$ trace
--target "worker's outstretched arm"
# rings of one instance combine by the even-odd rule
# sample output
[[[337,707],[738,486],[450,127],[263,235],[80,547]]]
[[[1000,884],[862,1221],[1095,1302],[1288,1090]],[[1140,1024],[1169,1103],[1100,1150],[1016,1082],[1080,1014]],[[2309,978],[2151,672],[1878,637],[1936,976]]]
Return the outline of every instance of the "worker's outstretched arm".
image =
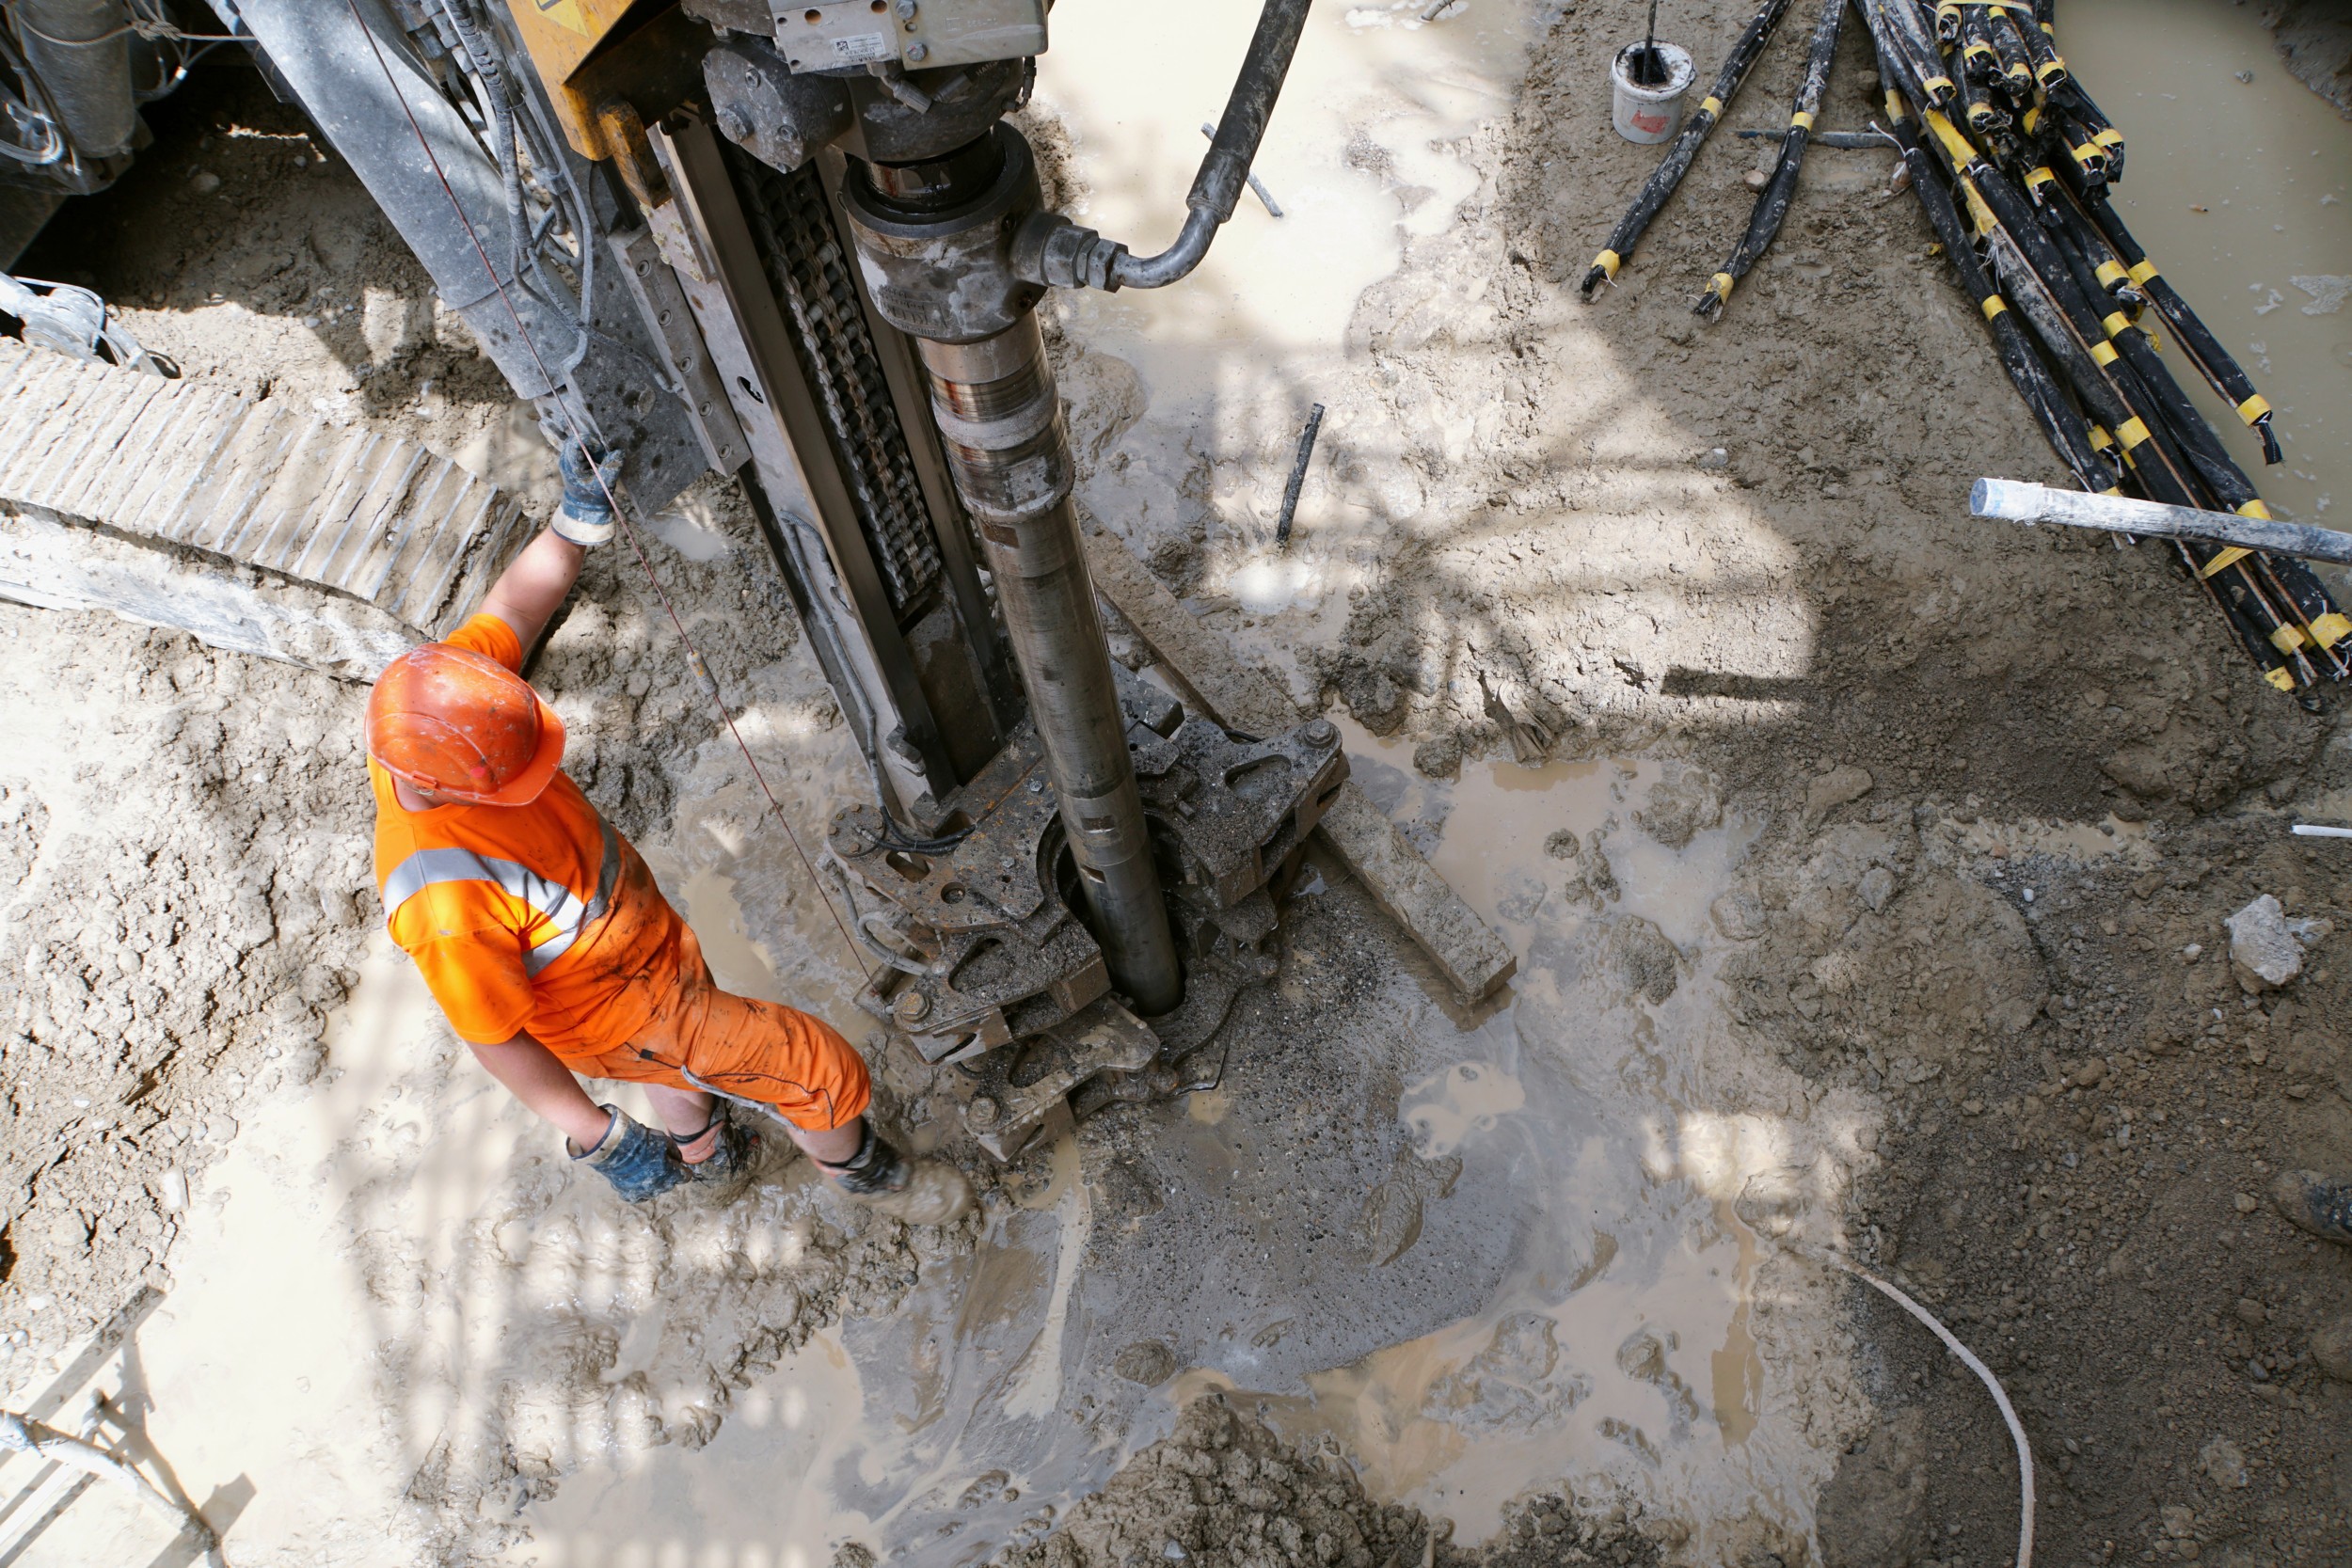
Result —
[[[572,1072],[548,1049],[527,1034],[520,1034],[501,1044],[470,1044],[475,1058],[529,1109],[567,1134],[580,1149],[594,1148],[611,1126],[611,1116],[586,1094]]]
[[[615,531],[613,502],[622,456],[616,450],[593,453],[585,442],[576,438],[565,446],[560,458],[564,485],[563,501],[549,527],[530,544],[503,572],[485,598],[483,609],[505,622],[516,633],[527,657],[578,579],[586,549],[608,541]]]
[[[503,571],[485,598],[483,610],[506,623],[515,632],[526,655],[536,645],[538,639],[577,581],[585,555],[584,547],[561,536],[552,528],[538,534]]]

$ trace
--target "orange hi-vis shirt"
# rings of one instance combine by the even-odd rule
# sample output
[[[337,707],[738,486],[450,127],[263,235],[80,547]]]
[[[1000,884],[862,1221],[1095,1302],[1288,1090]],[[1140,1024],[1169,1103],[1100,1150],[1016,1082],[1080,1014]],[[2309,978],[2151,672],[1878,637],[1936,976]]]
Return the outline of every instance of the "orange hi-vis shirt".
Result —
[[[400,805],[390,775],[371,760],[368,768],[376,803],[374,870],[392,938],[413,958],[457,1035],[472,1043],[500,1044],[526,1032],[561,1056],[588,1056],[614,1050],[639,1032],[678,987],[683,921],[662,896],[642,857],[606,824],[574,782],[559,771],[537,800],[518,807],[453,802],[417,812]],[[476,614],[446,641],[519,672],[523,652],[513,629],[492,614]]]

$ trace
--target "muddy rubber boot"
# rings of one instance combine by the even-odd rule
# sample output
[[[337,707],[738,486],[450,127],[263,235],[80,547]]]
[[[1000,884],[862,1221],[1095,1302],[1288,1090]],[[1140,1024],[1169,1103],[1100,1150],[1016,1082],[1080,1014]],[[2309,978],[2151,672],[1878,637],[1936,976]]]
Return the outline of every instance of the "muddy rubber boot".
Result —
[[[710,1122],[693,1133],[668,1135],[679,1155],[689,1180],[709,1200],[723,1204],[734,1200],[752,1183],[759,1148],[758,1135],[734,1124],[723,1104],[715,1109]],[[714,1129],[718,1132],[710,1153],[699,1162],[684,1162],[684,1150]]]
[[[2300,1170],[2281,1173],[2273,1183],[2272,1195],[2279,1211],[2295,1226],[2319,1238],[2342,1243],[2352,1243],[2352,1180],[2330,1179],[2316,1171]]]
[[[576,1162],[583,1162],[608,1180],[622,1198],[632,1203],[642,1203],[691,1179],[666,1134],[651,1131],[611,1105],[605,1106],[612,1118],[602,1139],[593,1148],[582,1151],[572,1139],[565,1139],[566,1153]]]
[[[968,1180],[952,1166],[934,1160],[908,1160],[895,1145],[866,1124],[863,1144],[850,1161],[838,1165],[815,1162],[844,1194],[864,1206],[913,1225],[945,1225],[959,1217],[970,1207],[974,1196]]]

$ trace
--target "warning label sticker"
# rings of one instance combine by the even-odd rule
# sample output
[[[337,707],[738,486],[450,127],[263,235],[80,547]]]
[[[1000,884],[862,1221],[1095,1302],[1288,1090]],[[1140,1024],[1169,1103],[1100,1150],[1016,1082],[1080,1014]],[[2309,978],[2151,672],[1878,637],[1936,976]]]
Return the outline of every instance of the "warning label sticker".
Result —
[[[861,63],[894,58],[897,53],[888,35],[883,32],[832,38],[832,49],[836,61],[842,63]]]

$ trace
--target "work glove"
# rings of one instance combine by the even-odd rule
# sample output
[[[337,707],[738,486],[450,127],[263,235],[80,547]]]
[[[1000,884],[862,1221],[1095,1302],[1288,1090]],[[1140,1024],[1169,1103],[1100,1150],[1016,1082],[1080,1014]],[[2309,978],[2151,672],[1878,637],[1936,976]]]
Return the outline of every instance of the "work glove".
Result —
[[[608,542],[616,531],[611,491],[616,483],[623,458],[618,449],[605,449],[596,456],[584,438],[574,436],[562,448],[560,464],[564,483],[563,501],[550,527],[558,536],[587,548]]]

